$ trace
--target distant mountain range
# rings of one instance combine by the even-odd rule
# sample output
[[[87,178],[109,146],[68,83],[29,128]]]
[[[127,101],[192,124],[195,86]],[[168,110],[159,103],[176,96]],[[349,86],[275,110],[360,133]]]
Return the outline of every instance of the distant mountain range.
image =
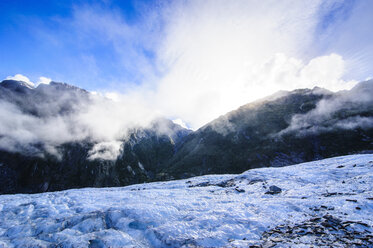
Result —
[[[67,118],[91,102],[91,93],[80,88],[63,83],[52,82],[48,85],[42,84],[35,89],[23,81],[5,80],[0,83],[0,118],[0,125],[0,164],[0,193],[29,193],[62,190],[71,188],[120,186],[144,182],[175,179],[207,174],[240,173],[251,168],[283,166],[335,156],[351,154],[373,152],[373,80],[358,83],[352,90],[334,93],[320,88],[295,90],[290,92],[279,92],[271,96],[243,106],[218,118],[195,131],[183,128],[169,120],[162,118],[154,119],[150,125],[134,127],[120,140],[120,150],[115,159],[106,159],[102,156],[93,156],[92,151],[103,153],[97,141],[89,138],[70,140],[52,147],[37,140],[33,140],[27,132],[7,133],[12,132],[12,123],[22,124],[32,118],[40,122],[56,117]],[[59,125],[52,126],[53,135],[58,135]],[[6,122],[13,114],[23,117]]]

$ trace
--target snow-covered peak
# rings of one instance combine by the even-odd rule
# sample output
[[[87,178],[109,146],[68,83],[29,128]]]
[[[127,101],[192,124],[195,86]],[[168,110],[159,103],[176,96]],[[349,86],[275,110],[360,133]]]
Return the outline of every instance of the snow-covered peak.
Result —
[[[5,80],[3,80],[0,84],[2,86],[6,88],[14,90],[19,89],[23,87],[30,89],[34,89],[34,84],[30,82],[20,81],[9,79]]]
[[[134,185],[120,188],[107,188],[99,189],[89,188],[50,193],[27,195],[0,195],[0,247],[47,247],[51,246],[70,247],[253,247],[355,247],[373,247],[373,217],[373,154],[339,157],[279,168],[266,168],[250,170],[240,175],[212,175],[183,180]]]
[[[32,82],[31,82],[29,78],[21,74],[17,74],[13,76],[9,76],[3,81],[10,80],[8,81],[13,81],[13,83],[19,84],[23,86],[27,87],[31,89],[35,88],[35,84]]]

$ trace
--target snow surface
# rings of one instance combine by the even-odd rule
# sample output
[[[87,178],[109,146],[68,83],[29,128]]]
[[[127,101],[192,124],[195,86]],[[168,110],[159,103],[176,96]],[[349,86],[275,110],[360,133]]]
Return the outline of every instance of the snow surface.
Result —
[[[210,175],[183,180],[142,184],[118,188],[93,188],[77,189],[51,193],[6,195],[0,195],[0,247],[183,247],[247,247],[252,244],[260,244],[263,233],[279,225],[304,222],[318,215],[331,214],[341,220],[362,221],[367,225],[361,227],[361,232],[373,232],[373,154],[339,157],[279,168],[266,168],[250,170],[239,175]],[[266,194],[272,184],[283,190],[278,194]],[[328,209],[319,209],[326,205]]]

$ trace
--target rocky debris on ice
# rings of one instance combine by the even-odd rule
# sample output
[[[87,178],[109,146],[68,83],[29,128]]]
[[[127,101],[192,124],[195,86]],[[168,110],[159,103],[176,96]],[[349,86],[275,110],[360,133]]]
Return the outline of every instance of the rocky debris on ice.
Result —
[[[282,189],[274,185],[273,185],[269,187],[269,190],[264,194],[270,194],[272,195],[281,193]]]
[[[281,247],[281,245],[289,245],[294,246],[301,245],[305,245],[321,247],[373,247],[373,235],[371,226],[361,221],[343,221],[331,215],[327,214],[323,216],[318,215],[301,223],[291,224],[283,224],[264,232],[262,236],[262,242],[261,247]]]

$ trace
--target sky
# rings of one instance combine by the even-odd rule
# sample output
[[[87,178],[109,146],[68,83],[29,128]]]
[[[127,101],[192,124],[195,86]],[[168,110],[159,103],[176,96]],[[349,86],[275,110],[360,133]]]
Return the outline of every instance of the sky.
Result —
[[[318,86],[335,91],[352,88],[357,82],[372,78],[373,60],[373,0],[341,0],[319,1],[272,0],[258,1],[251,0],[177,1],[121,1],[101,0],[93,1],[1,0],[0,8],[0,79],[17,78],[34,84],[47,83],[51,80],[69,83],[114,99],[131,99],[129,108],[139,105],[147,107],[171,119],[195,129],[239,106],[274,93],[279,90],[288,90]]]

